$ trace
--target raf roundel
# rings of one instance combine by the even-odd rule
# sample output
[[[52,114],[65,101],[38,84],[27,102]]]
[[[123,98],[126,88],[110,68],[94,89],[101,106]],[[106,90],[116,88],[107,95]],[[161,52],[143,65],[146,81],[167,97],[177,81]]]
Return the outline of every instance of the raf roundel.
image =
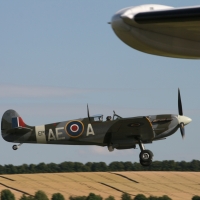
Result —
[[[77,137],[81,136],[84,130],[84,126],[82,122],[78,121],[71,121],[67,123],[65,127],[65,130],[67,134],[68,135],[73,138],[77,138]]]

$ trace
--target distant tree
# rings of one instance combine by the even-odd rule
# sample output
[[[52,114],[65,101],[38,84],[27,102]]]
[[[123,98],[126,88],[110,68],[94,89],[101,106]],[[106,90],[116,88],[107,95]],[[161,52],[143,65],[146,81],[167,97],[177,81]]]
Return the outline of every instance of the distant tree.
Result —
[[[54,195],[53,193],[51,200],[65,200],[64,196],[63,195],[59,193],[55,193]]]
[[[26,196],[24,193],[19,200],[34,200],[34,197],[30,196]]]
[[[148,200],[148,199],[145,195],[141,194],[139,194],[135,196],[133,200]]]
[[[74,172],[75,171],[74,168],[74,163],[72,162],[62,162],[64,163],[60,163],[59,166],[61,172]]]
[[[171,198],[166,195],[165,195],[161,197],[160,196],[161,200],[173,200]],[[159,198],[159,200],[160,200],[160,199]]]
[[[193,160],[190,162],[180,161],[182,162],[176,162],[172,160],[165,160],[163,161],[156,161],[152,162],[151,166],[147,167],[143,167],[140,163],[122,162],[113,162],[108,165],[107,164],[103,162],[95,163],[89,162],[85,164],[84,164],[77,162],[64,162],[59,164],[51,163],[49,164],[41,163],[37,165],[31,164],[30,165],[24,164],[20,166],[7,165],[1,166],[0,164],[0,174],[9,174],[30,173],[40,173],[67,172],[73,172],[104,171],[200,171],[200,160]]]
[[[1,165],[0,166],[0,174],[5,174],[5,167]]]
[[[19,200],[28,200],[28,198],[24,193]]]
[[[17,167],[18,174],[19,173],[21,174],[25,173],[29,173],[29,166],[27,164],[23,164],[23,165]]]
[[[104,172],[108,170],[108,168],[105,162],[100,162],[98,163],[92,163],[91,170],[91,171],[96,172],[101,171],[99,172]]]
[[[0,199],[3,200],[15,200],[15,196],[14,195],[10,190],[6,189],[4,190],[2,190],[1,193],[1,198]]]
[[[123,193],[121,197],[121,200],[131,200],[131,196],[129,194],[125,193]]]
[[[5,165],[6,173],[9,174],[14,174],[18,173],[18,171],[16,167],[11,164],[7,165]]]
[[[190,170],[193,171],[199,171],[200,169],[200,164],[198,160],[192,160],[192,162],[190,162]]]
[[[91,168],[93,163],[92,162],[88,162],[85,164],[86,168],[87,166],[90,172],[91,170]]]
[[[150,200],[161,200],[159,198],[154,196],[151,196],[147,199]]]
[[[171,198],[166,195],[165,195],[161,197],[151,196],[148,198],[145,199],[152,200],[173,200]]]
[[[161,162],[161,170],[164,171],[176,171],[176,165],[177,163],[175,161],[171,160],[165,160]]]
[[[133,163],[133,171],[142,171],[143,169],[143,168],[140,163],[135,163],[137,162]]]
[[[151,163],[153,164],[150,165],[150,170],[161,171],[162,171],[162,162],[159,161],[155,161]]]
[[[87,197],[85,196],[79,196],[73,197],[75,196],[71,196],[70,195],[69,200],[86,200]]]
[[[49,163],[51,164],[47,164],[47,166],[49,170],[51,173],[60,172],[60,169],[58,165],[54,163]]]
[[[82,164],[84,163],[76,162],[74,164],[74,171],[78,172],[82,172],[85,166]]]
[[[41,173],[39,172],[44,173],[50,172],[49,171],[49,170],[46,164],[44,163],[39,163],[36,167],[37,172]]]
[[[116,199],[112,196],[110,196],[105,199],[106,200],[114,200]]]
[[[109,164],[109,170],[112,171],[124,171],[124,163],[122,162],[113,162]]]
[[[37,172],[36,169],[36,165],[32,164],[30,164],[29,167],[29,172],[32,173],[36,173]]]
[[[94,193],[90,193],[86,199],[87,200],[102,200],[103,198],[99,195],[95,195]]]
[[[125,161],[124,166],[125,171],[132,171],[133,169],[133,164],[130,162],[126,162]]]
[[[188,163],[184,161],[181,161],[179,164],[179,166],[180,170],[178,171],[185,171],[183,170],[188,171],[189,170],[188,165]]]
[[[100,162],[99,165],[100,171],[104,172],[108,171],[108,167],[106,163],[104,162]]]
[[[39,190],[39,192],[38,190],[35,194],[34,200],[49,200],[47,196],[44,192]]]
[[[192,197],[192,200],[200,200],[200,196],[195,195],[195,196]]]

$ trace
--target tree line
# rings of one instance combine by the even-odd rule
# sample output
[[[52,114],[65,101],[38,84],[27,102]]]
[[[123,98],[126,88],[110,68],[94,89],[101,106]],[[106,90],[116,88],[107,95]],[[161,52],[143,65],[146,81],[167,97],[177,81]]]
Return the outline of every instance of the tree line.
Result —
[[[23,194],[20,199],[21,200],[49,200],[45,192],[41,191],[37,191],[34,196],[27,196]],[[99,195],[93,194],[95,193],[91,193],[87,196],[71,196],[70,195],[69,200],[103,200],[103,198]],[[15,200],[15,196],[14,195],[11,191],[6,189],[1,191],[1,200]],[[56,193],[52,195],[51,200],[65,200],[64,196],[63,195],[59,193]],[[141,194],[134,196],[133,200],[147,200],[150,199]],[[152,197],[152,195],[150,200],[157,200],[155,199],[164,200],[170,200],[172,199],[167,196],[159,197]],[[132,200],[131,196],[129,194],[125,193],[121,195],[121,199],[124,200]],[[110,197],[105,198],[105,200],[114,200],[116,199],[112,196],[108,196]]]
[[[152,196],[146,197],[145,195],[141,194],[139,194],[135,196],[132,198],[129,194],[125,193],[124,192],[121,196],[121,200],[172,200],[171,198],[166,195],[164,195],[161,197]],[[28,196],[24,194],[23,194],[19,200],[49,200],[49,199],[45,193],[45,192],[42,191],[40,190],[36,192],[34,196]],[[71,196],[70,195],[69,200],[103,200],[103,198],[99,195],[93,194],[95,193],[91,193],[87,196]],[[10,190],[6,189],[1,191],[0,199],[3,200],[15,200],[15,196],[14,195]],[[56,193],[52,195],[51,200],[65,200],[64,196],[60,193]],[[192,197],[192,200],[200,200],[200,196],[196,196],[198,195]],[[116,199],[112,196],[108,196],[105,200],[114,200]]]
[[[154,161],[149,167],[145,167],[141,166],[141,164],[136,162],[132,163],[133,162],[112,162],[108,165],[104,162],[88,162],[85,164],[78,162],[63,162],[59,164],[52,163],[46,164],[45,163],[33,164],[27,165],[29,164],[24,164],[19,166],[15,166],[11,164],[2,166],[1,164],[0,167],[0,174],[23,174],[28,173],[26,174],[35,173],[47,173],[70,172],[95,172],[118,171],[200,171],[200,161],[198,160],[193,160],[190,162],[186,162],[184,161],[178,162],[171,160],[167,161],[167,160],[163,161]]]

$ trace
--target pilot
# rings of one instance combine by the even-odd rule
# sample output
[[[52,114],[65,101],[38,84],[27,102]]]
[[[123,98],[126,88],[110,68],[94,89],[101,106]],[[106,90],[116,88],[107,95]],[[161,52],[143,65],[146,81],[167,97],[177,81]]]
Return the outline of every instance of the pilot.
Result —
[[[112,120],[111,116],[107,116],[106,119],[106,121],[111,121]]]

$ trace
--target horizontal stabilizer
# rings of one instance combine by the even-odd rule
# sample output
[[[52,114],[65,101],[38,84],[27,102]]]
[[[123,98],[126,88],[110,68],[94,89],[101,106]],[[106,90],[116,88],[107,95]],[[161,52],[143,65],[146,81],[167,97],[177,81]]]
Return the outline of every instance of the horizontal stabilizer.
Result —
[[[13,134],[11,133],[15,134],[14,133],[18,134],[16,133],[24,134],[28,132],[32,131],[32,129],[25,127],[19,127],[15,128],[12,129],[8,130],[7,129],[7,133],[11,134],[9,133]]]
[[[157,139],[154,139],[154,141],[163,140],[167,139],[165,138],[161,138]]]

